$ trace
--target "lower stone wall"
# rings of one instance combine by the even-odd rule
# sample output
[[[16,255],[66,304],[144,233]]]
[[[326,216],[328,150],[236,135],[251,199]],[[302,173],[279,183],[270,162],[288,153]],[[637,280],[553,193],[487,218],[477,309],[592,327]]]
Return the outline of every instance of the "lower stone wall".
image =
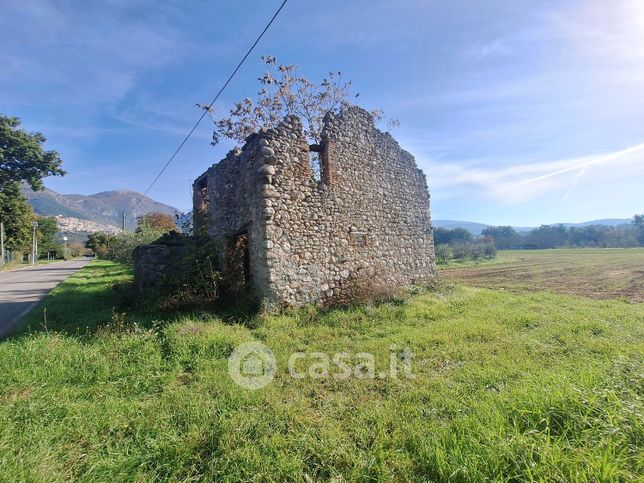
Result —
[[[136,288],[141,291],[157,288],[163,284],[167,278],[177,271],[187,252],[187,246],[177,238],[166,235],[152,244],[142,245],[136,248],[133,253],[134,265],[134,283]]]

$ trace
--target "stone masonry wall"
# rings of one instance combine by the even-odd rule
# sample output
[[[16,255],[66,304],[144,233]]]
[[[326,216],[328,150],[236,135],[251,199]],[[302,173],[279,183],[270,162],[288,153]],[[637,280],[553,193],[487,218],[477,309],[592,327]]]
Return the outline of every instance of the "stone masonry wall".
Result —
[[[298,117],[289,116],[275,129],[260,132],[250,137],[241,151],[231,151],[226,158],[206,172],[210,236],[221,239],[243,233],[248,235],[250,263],[253,283],[259,296],[269,305],[301,305],[307,303],[324,303],[338,297],[356,280],[366,279],[378,284],[398,287],[429,279],[435,275],[433,240],[429,210],[429,195],[424,174],[416,166],[413,156],[400,148],[393,137],[376,129],[371,115],[358,107],[348,107],[338,115],[327,114],[321,142],[321,182],[314,179],[308,144]],[[195,182],[195,207],[203,197],[203,181],[200,195]]]

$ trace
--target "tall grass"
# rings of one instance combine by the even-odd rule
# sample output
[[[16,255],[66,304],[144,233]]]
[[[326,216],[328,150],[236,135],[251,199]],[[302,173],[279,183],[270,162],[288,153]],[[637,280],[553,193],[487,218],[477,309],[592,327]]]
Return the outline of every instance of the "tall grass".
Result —
[[[308,308],[277,315],[261,314],[239,324],[211,314],[142,316],[111,309],[118,306],[118,283],[128,278],[127,272],[105,261],[90,265],[59,288],[47,302],[48,330],[38,326],[44,307],[32,315],[32,331],[0,344],[0,479],[10,481],[82,479],[86,481],[211,480],[281,481],[285,480],[520,481],[635,481],[641,476],[644,435],[642,392],[644,307],[617,300],[601,301],[549,293],[510,293],[445,284],[400,303],[324,311]],[[387,365],[392,344],[414,351],[414,379],[292,379],[285,367],[292,351],[371,352],[379,368]],[[235,385],[227,374],[227,358],[238,344],[256,340],[270,346],[278,360],[277,378],[264,389],[249,392]]]

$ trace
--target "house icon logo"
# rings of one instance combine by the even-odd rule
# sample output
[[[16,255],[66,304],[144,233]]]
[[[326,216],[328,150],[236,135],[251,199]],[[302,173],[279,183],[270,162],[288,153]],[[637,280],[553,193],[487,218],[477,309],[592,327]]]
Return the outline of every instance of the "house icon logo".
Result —
[[[228,360],[228,368],[230,376],[237,385],[246,389],[254,390],[262,388],[271,382],[275,375],[277,366],[275,357],[271,349],[261,342],[247,342],[236,347]]]

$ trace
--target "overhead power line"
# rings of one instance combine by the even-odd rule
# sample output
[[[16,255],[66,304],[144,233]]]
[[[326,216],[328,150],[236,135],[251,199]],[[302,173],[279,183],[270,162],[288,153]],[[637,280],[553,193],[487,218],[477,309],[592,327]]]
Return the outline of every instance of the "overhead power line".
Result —
[[[135,205],[127,214],[128,218],[133,213],[138,205],[140,205],[142,198],[146,196],[159,179],[163,174],[186,143],[217,100],[237,73],[248,57],[268,30],[283,8],[288,0],[284,0],[281,4],[254,42],[245,54],[219,90],[213,99],[204,109],[202,114],[170,157],[163,166],[157,175],[144,192],[136,201]]]

